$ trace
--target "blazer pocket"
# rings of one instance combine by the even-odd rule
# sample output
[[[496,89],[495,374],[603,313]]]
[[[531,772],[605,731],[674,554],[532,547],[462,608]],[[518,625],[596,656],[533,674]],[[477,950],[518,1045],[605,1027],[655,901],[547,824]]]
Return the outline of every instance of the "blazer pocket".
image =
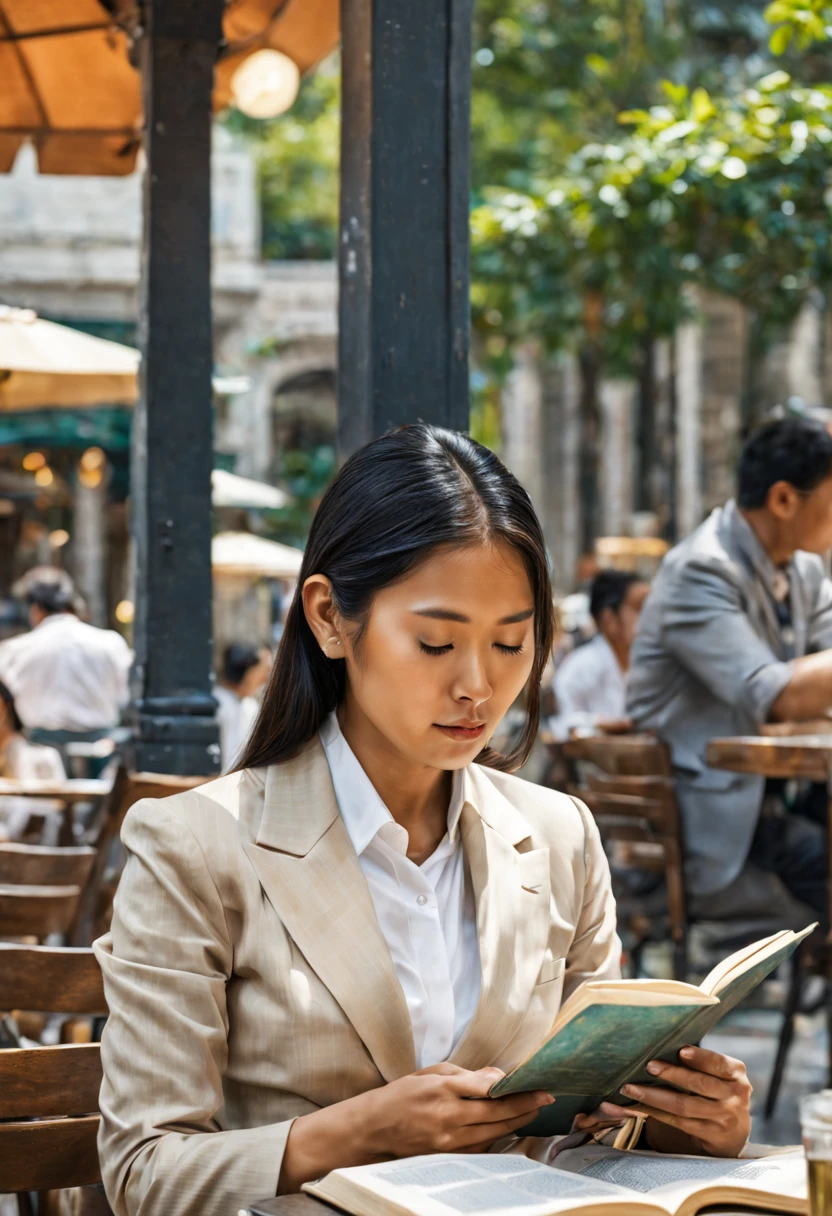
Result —
[[[536,987],[539,988],[561,978],[565,968],[566,958],[549,958],[544,960],[537,980]]]

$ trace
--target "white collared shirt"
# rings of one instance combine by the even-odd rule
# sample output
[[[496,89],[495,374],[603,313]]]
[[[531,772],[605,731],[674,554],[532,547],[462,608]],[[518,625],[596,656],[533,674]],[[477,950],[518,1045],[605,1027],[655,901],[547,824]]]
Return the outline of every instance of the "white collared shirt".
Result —
[[[128,677],[132,659],[131,650],[122,636],[113,630],[100,629],[85,623],[71,613],[57,613],[48,616],[29,632],[0,644],[0,678],[12,692],[20,718],[26,727],[80,732],[109,728],[118,724],[121,710],[129,699]]]
[[[609,644],[602,634],[596,633],[591,640],[579,646],[564,658],[554,675],[554,690],[558,711],[550,720],[550,727],[556,740],[567,740],[573,728],[594,727],[600,719],[622,719],[626,717],[626,676]]]
[[[446,1060],[471,1021],[480,995],[481,971],[474,894],[464,857],[459,825],[464,802],[464,774],[455,772],[448,815],[448,831],[433,854],[419,867],[405,855],[409,842],[407,830],[396,823],[349,746],[333,712],[319,730],[328,761],[339,810],[361,866],[411,1017],[417,1067],[426,1067]]]

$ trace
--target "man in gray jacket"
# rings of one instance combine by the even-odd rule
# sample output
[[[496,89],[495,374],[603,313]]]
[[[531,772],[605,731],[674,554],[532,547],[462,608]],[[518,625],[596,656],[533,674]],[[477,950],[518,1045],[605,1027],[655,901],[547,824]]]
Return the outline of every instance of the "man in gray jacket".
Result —
[[[813,815],[811,796],[797,806],[787,807],[783,783],[708,768],[704,758],[710,738],[755,734],[766,721],[814,719],[832,709],[832,584],[825,576],[821,555],[832,546],[832,436],[822,424],[800,416],[768,423],[748,440],[739,463],[737,499],[714,511],[696,531],[666,556],[645,606],[632,652],[627,707],[637,728],[655,730],[671,749],[684,834],[689,902],[694,915],[720,917],[781,912],[798,900],[826,920],[826,845],[822,814]]]

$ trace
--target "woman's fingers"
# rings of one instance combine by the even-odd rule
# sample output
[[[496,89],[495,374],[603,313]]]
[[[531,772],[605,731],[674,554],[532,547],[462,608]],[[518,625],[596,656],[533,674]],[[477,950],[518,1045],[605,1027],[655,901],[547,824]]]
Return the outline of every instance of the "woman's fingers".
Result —
[[[493,1085],[505,1075],[500,1069],[489,1067],[474,1071],[460,1069],[453,1065],[449,1072],[440,1071],[444,1066],[433,1066],[415,1075],[424,1075],[437,1074],[446,1076],[447,1083],[453,1092],[464,1098],[486,1098]]]
[[[636,1115],[642,1115],[687,1132],[693,1135],[701,1135],[700,1131],[693,1128],[697,1124],[702,1127],[703,1121],[699,1120],[657,1107],[652,1107],[646,1104],[640,1103],[624,1108],[611,1103],[603,1103],[599,1109],[604,1118],[615,1120],[630,1118]]]
[[[746,1073],[745,1066],[742,1061],[711,1050],[695,1046],[686,1046],[680,1050],[679,1056],[689,1067],[697,1071],[728,1081],[738,1081],[746,1079]]]
[[[522,1115],[487,1124],[474,1125],[461,1129],[457,1138],[458,1144],[467,1151],[477,1151],[478,1147],[485,1148],[503,1137],[521,1129],[529,1120],[529,1115]],[[461,1151],[456,1148],[451,1148],[450,1151]]]
[[[672,1085],[689,1093],[717,1100],[726,1093],[726,1082],[715,1075],[678,1065],[670,1064],[660,1061],[651,1061],[646,1070],[664,1084]]]
[[[475,1099],[466,1101],[462,1112],[465,1126],[489,1125],[508,1120],[520,1119],[528,1122],[535,1117],[539,1109],[551,1104],[554,1100],[550,1095],[542,1092],[531,1092],[493,1100],[481,1100]]]
[[[622,1093],[642,1104],[688,1119],[710,1119],[714,1113],[715,1102],[712,1098],[702,1097],[692,1093],[681,1092],[656,1086],[644,1087],[636,1085],[627,1085],[622,1088]]]

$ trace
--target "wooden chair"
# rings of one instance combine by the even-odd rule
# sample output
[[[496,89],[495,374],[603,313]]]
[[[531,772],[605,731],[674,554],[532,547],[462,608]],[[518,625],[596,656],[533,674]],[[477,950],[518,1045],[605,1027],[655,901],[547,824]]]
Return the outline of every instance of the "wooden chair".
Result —
[[[98,1095],[101,1079],[100,1049],[97,1043],[27,1048],[0,1050],[0,1193],[17,1193],[20,1216],[30,1216],[30,1191],[39,1193],[38,1213],[49,1210],[48,1191],[97,1184],[100,1178],[96,1141],[99,1121]],[[53,1013],[106,1014],[107,1008],[100,971],[92,951],[0,944],[0,1009],[26,1009]]]
[[[79,907],[82,890],[88,881],[95,855],[93,850],[85,847],[58,848],[8,843],[1,843],[0,848],[0,937],[33,937],[41,941],[51,934],[59,934],[66,938],[71,935]]]
[[[688,933],[682,860],[681,831],[669,753],[665,745],[651,736],[614,736],[610,735],[571,740],[563,746],[566,757],[578,765],[578,780],[569,790],[587,804],[597,823],[607,853],[623,870],[664,875],[667,924],[673,947],[673,968],[676,979],[685,979],[688,971]],[[649,940],[664,938],[665,923],[659,924],[643,898],[621,887],[617,892],[620,920],[629,927],[634,944],[631,950],[635,969],[639,971],[641,953]]]
[[[118,769],[112,789],[92,827],[88,842],[94,847],[95,856],[83,894],[72,940],[76,946],[87,946],[109,928],[113,899],[120,875],[120,865],[110,866],[110,857],[126,814],[135,803],[145,798],[161,798],[198,787],[210,779],[204,776],[194,777],[137,772],[130,772],[123,765]]]
[[[658,871],[664,873],[668,926],[673,945],[674,978],[686,980],[688,935],[691,922],[686,906],[681,825],[673,784],[669,753],[665,745],[650,736],[596,736],[567,742],[565,752],[578,767],[578,781],[569,791],[584,800],[596,819],[606,849],[615,857],[616,849],[624,867],[642,871]],[[764,1118],[770,1118],[775,1107],[794,1030],[794,1020],[800,1006],[804,975],[815,966],[811,955],[804,946],[794,957],[778,1047],[764,1106]],[[625,891],[619,902],[620,920],[629,926],[637,943],[633,951],[635,963],[647,941],[663,938],[663,932]],[[735,936],[728,948],[733,949],[777,930],[775,910],[770,921],[746,923],[738,940]]]

